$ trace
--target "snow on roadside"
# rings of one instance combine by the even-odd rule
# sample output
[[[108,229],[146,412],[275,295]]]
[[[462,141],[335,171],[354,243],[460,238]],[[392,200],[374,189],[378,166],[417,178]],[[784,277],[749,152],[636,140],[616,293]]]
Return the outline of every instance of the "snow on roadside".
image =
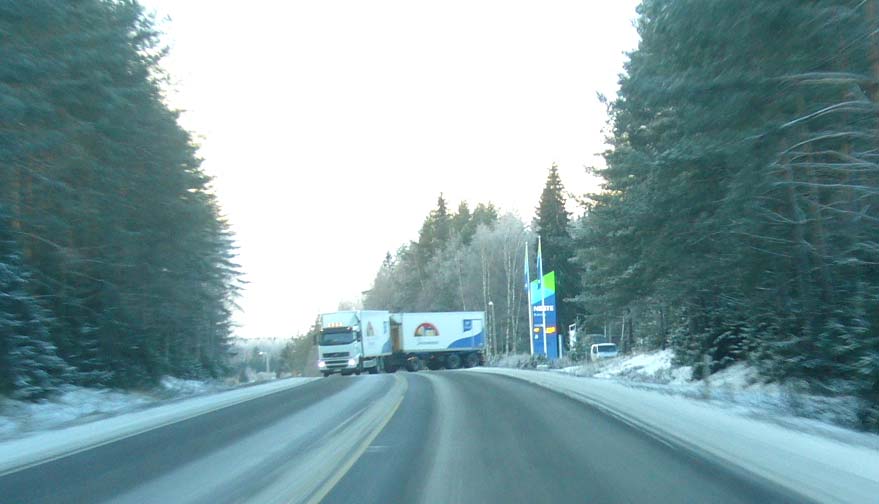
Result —
[[[15,437],[27,432],[46,430],[101,417],[131,411],[149,404],[155,400],[143,394],[122,392],[105,389],[93,389],[69,386],[49,400],[34,403],[0,398],[0,439]]]
[[[206,393],[177,400],[153,401],[148,406],[90,421],[84,421],[49,430],[27,432],[9,439],[0,441],[0,474],[19,468],[132,435],[273,393],[307,384],[318,378],[287,378],[234,388],[216,393]]]
[[[230,387],[220,382],[211,382],[164,377],[156,389],[141,392],[66,386],[50,398],[37,402],[18,401],[0,396],[0,441],[19,437],[41,431],[61,428],[135,411],[160,404],[166,401],[196,396],[228,389]]]
[[[670,349],[622,357],[564,368],[556,371],[573,376],[598,378],[616,381],[628,386],[708,401],[717,406],[733,409],[742,414],[770,420],[803,430],[817,432],[836,437],[845,437],[842,427],[847,429],[858,428],[857,413],[860,406],[859,399],[842,393],[833,397],[809,394],[803,385],[795,384],[764,383],[756,370],[744,363],[738,363],[712,375],[706,380],[691,380],[692,370],[690,366],[674,367],[672,363],[673,353]]]
[[[641,430],[720,461],[728,462],[821,502],[874,502],[879,492],[879,435],[847,431],[845,442],[737,414],[703,401],[636,388],[609,380],[582,378],[565,373],[493,368],[474,368],[466,371],[502,374],[526,380],[595,406]]]

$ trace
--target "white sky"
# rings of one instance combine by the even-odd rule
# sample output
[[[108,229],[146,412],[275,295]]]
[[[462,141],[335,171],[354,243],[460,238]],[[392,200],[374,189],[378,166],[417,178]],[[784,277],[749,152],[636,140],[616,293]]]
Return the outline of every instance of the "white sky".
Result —
[[[414,238],[441,191],[453,210],[461,200],[492,203],[531,222],[550,164],[557,161],[565,188],[579,194],[596,188],[582,167],[601,163],[595,154],[602,151],[606,113],[595,92],[613,96],[626,52],[638,44],[633,22],[637,0],[522,1],[403,1],[140,0],[159,16],[171,53],[164,63],[174,82],[171,105],[186,111],[181,121],[199,140],[205,170],[215,177],[215,190],[237,237],[241,264],[249,284],[240,300],[239,337],[287,337],[306,330],[319,312],[335,310],[340,300],[355,300],[368,288],[386,252]]]

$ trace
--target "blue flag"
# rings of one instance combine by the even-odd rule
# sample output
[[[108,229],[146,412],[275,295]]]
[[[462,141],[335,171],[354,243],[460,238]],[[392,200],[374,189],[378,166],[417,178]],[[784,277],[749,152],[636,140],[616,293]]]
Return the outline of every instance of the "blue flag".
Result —
[[[538,237],[537,260],[538,276],[541,287],[542,288],[543,277],[542,252],[541,239],[539,235]]]

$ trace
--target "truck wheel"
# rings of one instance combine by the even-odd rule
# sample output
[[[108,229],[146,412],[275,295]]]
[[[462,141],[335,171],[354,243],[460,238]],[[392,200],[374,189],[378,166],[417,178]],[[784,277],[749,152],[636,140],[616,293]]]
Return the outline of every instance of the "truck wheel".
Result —
[[[449,369],[458,369],[461,365],[461,357],[456,353],[450,353],[446,358],[446,367]]]
[[[379,370],[378,364],[375,365],[375,366],[368,368],[368,373],[372,375],[373,374],[378,374]]]
[[[417,372],[420,367],[419,359],[411,359],[406,361],[406,367],[407,371],[412,372]]]
[[[327,372],[322,372],[324,378],[330,377],[329,376],[333,373]]]
[[[438,370],[442,368],[442,364],[437,360],[436,359],[432,359],[432,360],[427,361],[427,368],[430,370],[434,371]]]
[[[478,355],[474,353],[470,353],[465,357],[464,362],[465,367],[470,368],[477,366],[479,364],[479,360]]]

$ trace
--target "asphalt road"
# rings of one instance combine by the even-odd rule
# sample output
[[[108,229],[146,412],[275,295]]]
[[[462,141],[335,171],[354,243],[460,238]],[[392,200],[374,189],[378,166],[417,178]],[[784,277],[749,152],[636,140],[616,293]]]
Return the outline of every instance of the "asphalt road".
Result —
[[[583,403],[513,378],[479,373],[439,371],[410,374],[328,378],[203,415],[0,477],[0,503],[85,502],[190,502],[467,503],[505,502],[676,503],[803,502],[798,496],[773,486],[745,471],[713,461],[650,436]]]

